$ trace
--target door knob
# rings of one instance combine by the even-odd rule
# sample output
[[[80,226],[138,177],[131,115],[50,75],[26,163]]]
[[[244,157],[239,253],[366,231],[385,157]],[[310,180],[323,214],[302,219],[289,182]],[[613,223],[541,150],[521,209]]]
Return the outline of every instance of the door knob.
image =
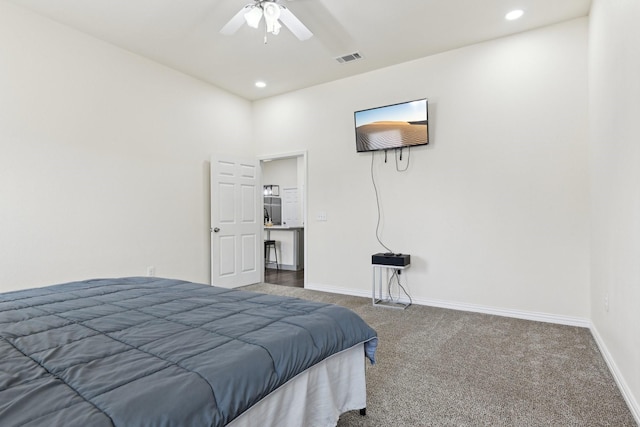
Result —
[[[221,230],[217,227],[212,230],[216,233],[217,233]]]

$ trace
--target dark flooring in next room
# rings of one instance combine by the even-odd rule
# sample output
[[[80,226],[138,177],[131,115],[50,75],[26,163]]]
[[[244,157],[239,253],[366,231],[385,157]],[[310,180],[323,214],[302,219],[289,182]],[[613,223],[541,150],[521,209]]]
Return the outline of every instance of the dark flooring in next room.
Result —
[[[284,286],[303,288],[304,286],[304,270],[297,271],[279,270],[269,268],[265,270],[264,282],[266,283],[279,285]]]

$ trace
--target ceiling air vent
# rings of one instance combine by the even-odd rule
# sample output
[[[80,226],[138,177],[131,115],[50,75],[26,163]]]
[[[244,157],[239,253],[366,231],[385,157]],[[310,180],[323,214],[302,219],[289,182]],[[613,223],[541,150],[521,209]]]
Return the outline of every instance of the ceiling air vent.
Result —
[[[350,54],[335,58],[337,62],[341,63],[341,64],[363,59],[362,56],[359,52],[355,52]]]

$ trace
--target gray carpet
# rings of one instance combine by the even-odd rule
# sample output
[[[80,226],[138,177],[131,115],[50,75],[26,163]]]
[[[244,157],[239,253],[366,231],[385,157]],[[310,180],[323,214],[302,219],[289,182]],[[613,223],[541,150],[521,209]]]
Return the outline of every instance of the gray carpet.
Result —
[[[372,306],[369,299],[259,283],[242,289],[289,296],[342,305],[354,310],[378,332],[380,342],[377,365],[367,367],[367,385],[368,393],[367,416],[362,418],[357,411],[344,414],[338,423],[338,427],[357,426],[637,426],[588,329],[414,305],[403,311]]]

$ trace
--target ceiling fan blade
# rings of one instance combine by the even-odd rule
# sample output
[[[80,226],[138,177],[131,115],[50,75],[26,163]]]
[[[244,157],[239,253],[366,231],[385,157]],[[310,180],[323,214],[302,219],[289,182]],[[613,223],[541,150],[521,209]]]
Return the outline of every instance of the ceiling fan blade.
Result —
[[[238,30],[245,22],[244,16],[249,10],[255,6],[254,4],[248,4],[245,6],[224,25],[220,31],[221,34],[227,35],[231,35],[238,31]]]
[[[312,37],[313,33],[287,8],[284,6],[280,5],[281,11],[279,19],[298,39],[303,41],[308,39]]]

